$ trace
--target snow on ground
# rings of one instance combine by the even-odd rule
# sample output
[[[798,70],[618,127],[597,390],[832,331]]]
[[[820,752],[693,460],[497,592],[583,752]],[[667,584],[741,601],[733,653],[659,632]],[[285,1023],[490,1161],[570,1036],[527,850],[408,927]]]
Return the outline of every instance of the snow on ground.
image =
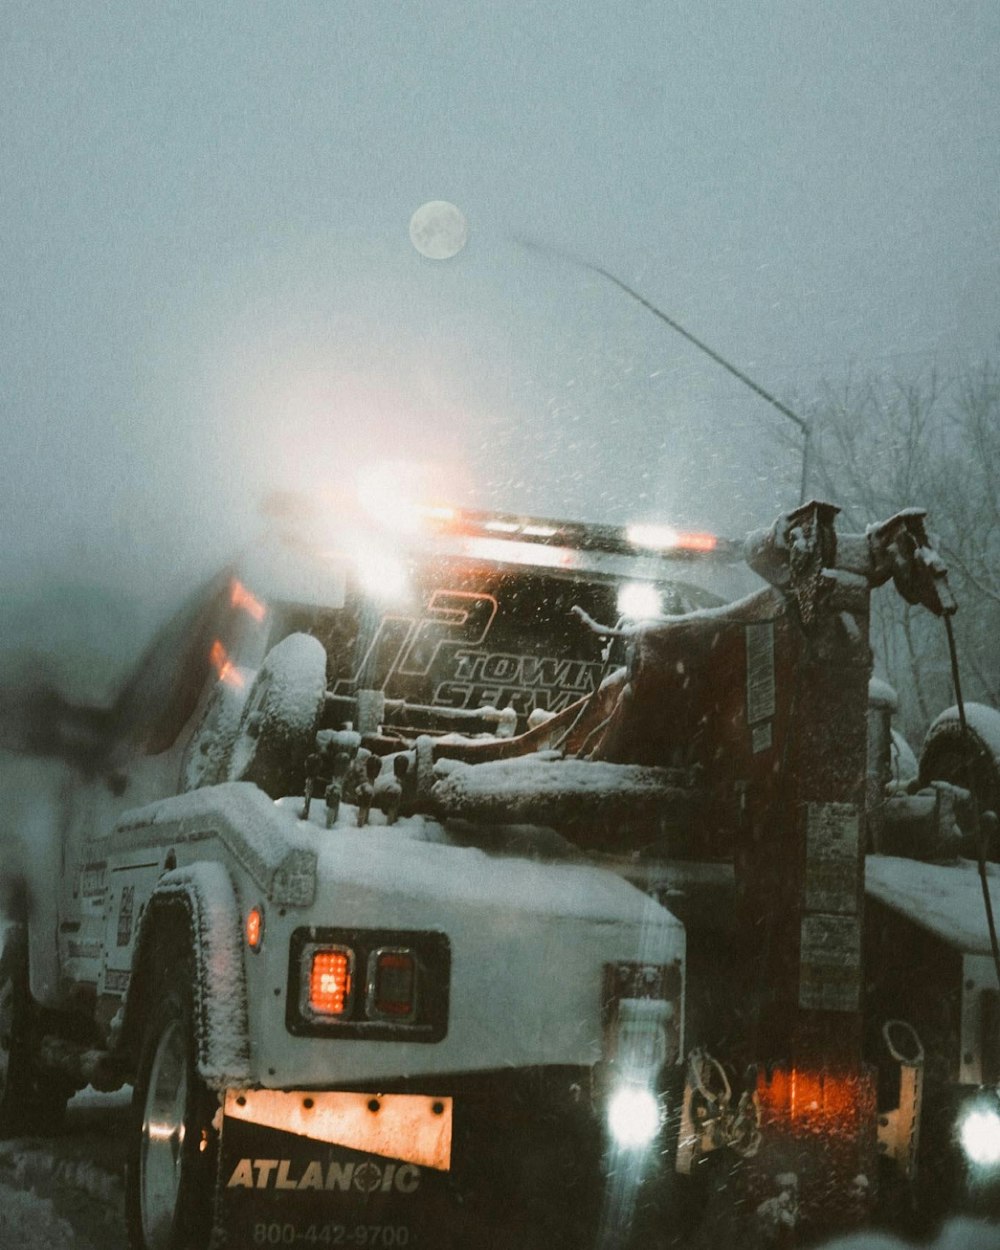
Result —
[[[65,1133],[47,1138],[28,1137],[0,1142],[0,1250],[125,1250],[122,1167],[122,1128],[132,1091],[127,1088],[115,1094],[100,1094],[88,1088],[70,1102]]]
[[[72,1247],[76,1250],[90,1250],[89,1244],[78,1239],[71,1226],[64,1220],[55,1214],[51,1201],[11,1187],[0,1180],[0,1250],[60,1250],[64,1247]]]
[[[965,1218],[959,1218],[946,1222],[935,1241],[920,1243],[920,1250],[1000,1250],[1000,1227],[981,1221]],[[860,1233],[839,1238],[827,1243],[824,1250],[904,1250],[917,1244],[902,1240],[884,1233]]]

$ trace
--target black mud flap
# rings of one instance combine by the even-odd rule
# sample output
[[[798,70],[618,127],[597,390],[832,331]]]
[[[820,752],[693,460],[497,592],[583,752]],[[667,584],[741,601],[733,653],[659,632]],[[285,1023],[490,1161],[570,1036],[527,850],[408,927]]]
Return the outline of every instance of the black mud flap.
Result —
[[[594,1174],[590,1168],[582,1194],[569,1175],[579,1169],[581,1152],[571,1133],[557,1132],[547,1143],[524,1131],[508,1135],[494,1120],[491,1132],[473,1132],[456,1106],[456,1136],[449,1172],[326,1143],[282,1130],[225,1116],[221,1133],[214,1250],[259,1250],[264,1247],[307,1247],[375,1250],[396,1247],[412,1250],[553,1250],[554,1246],[582,1250],[594,1241],[598,1213],[586,1210],[595,1195]]]
[[[226,1117],[221,1141],[216,1245],[227,1250],[257,1250],[261,1247],[364,1247],[369,1250],[401,1246],[416,1250],[442,1246],[440,1218],[448,1204],[449,1174],[415,1164],[315,1141],[298,1135]]]

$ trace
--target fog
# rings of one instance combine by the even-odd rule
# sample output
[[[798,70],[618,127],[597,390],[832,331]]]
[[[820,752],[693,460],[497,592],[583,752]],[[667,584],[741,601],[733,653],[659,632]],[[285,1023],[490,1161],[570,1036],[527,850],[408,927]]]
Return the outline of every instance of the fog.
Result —
[[[996,346],[1000,293],[997,212],[1000,12],[992,0],[734,4],[652,3],[374,5],[356,0],[296,0],[295,4],[7,1],[0,26],[0,238],[5,294],[0,310],[4,627],[8,646],[49,634],[53,653],[75,652],[91,678],[113,669],[178,592],[252,536],[268,492],[322,487],[387,454],[446,464],[460,502],[613,522],[650,517],[738,533],[797,496],[797,455],[772,437],[783,418],[601,277],[518,242],[531,239],[610,269],[776,394],[808,411],[820,382],[859,367],[885,369],[973,359]],[[426,260],[409,244],[407,221],[427,199],[453,200],[469,219],[470,243],[453,261]]]

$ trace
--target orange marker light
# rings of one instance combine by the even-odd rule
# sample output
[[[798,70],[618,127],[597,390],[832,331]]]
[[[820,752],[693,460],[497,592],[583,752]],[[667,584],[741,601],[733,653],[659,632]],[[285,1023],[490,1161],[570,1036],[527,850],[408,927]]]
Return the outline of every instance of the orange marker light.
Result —
[[[244,678],[237,667],[231,660],[221,640],[217,639],[212,642],[209,654],[209,660],[215,670],[219,680],[236,688],[242,688],[245,683]]]
[[[239,581],[234,579],[231,584],[230,606],[246,611],[255,621],[261,622],[265,618],[267,610],[265,605],[258,599]]]
[[[343,1015],[349,1006],[352,988],[352,955],[348,950],[339,949],[317,950],[312,957],[309,979],[308,1007],[317,1015],[334,1016]]]
[[[246,941],[251,950],[255,952],[259,951],[263,940],[264,928],[263,913],[260,907],[255,906],[247,913],[245,929]]]

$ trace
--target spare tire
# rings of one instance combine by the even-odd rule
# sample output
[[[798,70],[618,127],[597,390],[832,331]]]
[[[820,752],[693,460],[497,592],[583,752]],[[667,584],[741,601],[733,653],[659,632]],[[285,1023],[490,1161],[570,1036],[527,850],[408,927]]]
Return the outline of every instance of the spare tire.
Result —
[[[967,736],[962,733],[957,706],[950,707],[938,716],[929,729],[921,749],[919,765],[919,780],[922,787],[938,779],[974,792],[979,809],[1000,812],[1000,711],[978,703],[966,703],[965,710],[968,732]]]
[[[242,714],[255,674],[254,670],[234,669],[235,677],[231,680],[218,680],[205,702],[203,712],[184,749],[178,784],[179,791],[183,792],[225,781],[228,776],[230,755],[239,727]]]
[[[326,693],[326,653],[322,643],[310,635],[296,633],[288,636],[268,652],[248,693],[230,752],[228,776],[231,781],[253,781],[274,799],[288,794],[301,785],[305,759],[313,747]]]

